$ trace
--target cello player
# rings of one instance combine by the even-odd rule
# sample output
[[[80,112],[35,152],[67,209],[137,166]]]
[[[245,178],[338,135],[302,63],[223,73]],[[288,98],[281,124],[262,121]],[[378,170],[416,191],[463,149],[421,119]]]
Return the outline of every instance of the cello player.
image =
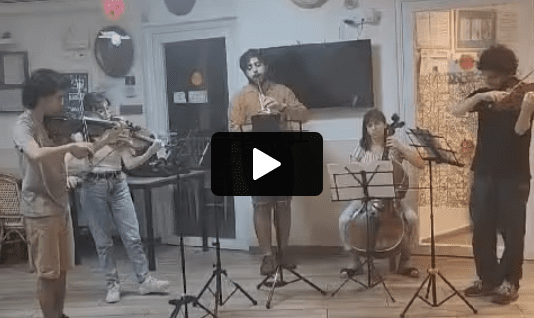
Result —
[[[389,159],[402,164],[404,159],[408,160],[412,165],[420,169],[424,168],[424,162],[415,149],[410,147],[392,135],[385,138],[387,125],[385,116],[382,112],[376,109],[372,109],[364,115],[362,127],[362,137],[357,148],[350,154],[350,163],[368,163],[381,160],[386,147],[392,149],[389,152]],[[395,199],[394,205],[396,209],[400,210],[405,221],[405,230],[406,234],[401,243],[400,261],[397,268],[394,255],[390,259],[390,270],[402,275],[414,278],[419,277],[419,271],[417,268],[410,266],[411,248],[411,237],[417,218],[416,213],[399,200]],[[345,237],[342,229],[349,220],[354,211],[360,207],[363,202],[356,200],[351,203],[341,214],[339,219],[341,239],[346,250],[350,250],[350,246]],[[342,272],[346,272],[349,276],[363,274],[363,267],[360,257],[357,253],[353,252],[353,263],[351,267],[342,269]]]

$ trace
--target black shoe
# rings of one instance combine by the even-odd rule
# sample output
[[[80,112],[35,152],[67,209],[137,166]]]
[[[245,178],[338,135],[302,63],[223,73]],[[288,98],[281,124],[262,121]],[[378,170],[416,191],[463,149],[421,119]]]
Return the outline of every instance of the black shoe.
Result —
[[[464,293],[466,297],[478,297],[492,295],[496,293],[496,289],[494,285],[491,285],[483,282],[479,280],[476,280],[473,284],[473,285],[469,287],[464,290]]]
[[[504,281],[498,288],[496,291],[496,295],[492,298],[492,302],[497,304],[506,305],[517,300],[519,296],[518,294],[518,290],[516,286],[507,281]]]

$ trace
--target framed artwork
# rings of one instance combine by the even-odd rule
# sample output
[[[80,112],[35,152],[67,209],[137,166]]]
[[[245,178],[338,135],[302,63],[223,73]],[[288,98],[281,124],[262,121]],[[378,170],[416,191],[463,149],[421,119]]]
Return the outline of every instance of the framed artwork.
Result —
[[[28,56],[27,52],[10,52],[0,51],[0,112],[19,112],[24,110],[22,103],[22,91],[25,81],[29,76]]]
[[[456,13],[456,49],[467,49],[486,48],[496,43],[496,11],[470,11],[458,10]]]

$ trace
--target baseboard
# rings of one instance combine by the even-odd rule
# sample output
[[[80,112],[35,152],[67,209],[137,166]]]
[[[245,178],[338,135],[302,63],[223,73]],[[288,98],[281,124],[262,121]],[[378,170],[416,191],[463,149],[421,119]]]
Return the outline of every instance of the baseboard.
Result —
[[[339,255],[345,253],[344,248],[340,246],[288,246],[286,252],[286,253],[300,255],[322,255],[320,256],[327,255]],[[253,254],[260,254],[259,246],[249,246],[249,251]]]
[[[470,232],[472,227],[471,225],[467,225],[465,226],[447,231],[444,231],[435,235],[435,239],[462,234],[465,234],[466,232]],[[423,243],[430,243],[430,237],[426,237],[421,239],[422,244]]]

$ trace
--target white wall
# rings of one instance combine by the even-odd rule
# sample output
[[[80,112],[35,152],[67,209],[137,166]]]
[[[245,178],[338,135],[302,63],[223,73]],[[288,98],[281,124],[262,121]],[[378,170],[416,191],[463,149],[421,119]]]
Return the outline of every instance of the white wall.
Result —
[[[290,0],[272,0],[268,1],[254,0],[198,0],[195,6],[189,14],[184,16],[177,16],[168,12],[163,0],[157,0],[149,7],[144,8],[147,19],[147,26],[167,25],[228,17],[236,17],[237,23],[234,43],[239,47],[232,49],[236,54],[227,58],[237,60],[242,53],[251,48],[340,41],[340,21],[355,14],[343,7],[343,1],[331,0],[318,9],[305,10],[297,7]],[[389,0],[359,1],[360,8],[375,8],[381,13],[381,22],[377,25],[366,25],[359,39],[371,38],[373,47],[373,56],[375,103],[388,117],[399,109],[397,90],[398,86],[397,79],[395,32],[395,13],[394,2]],[[324,182],[323,193],[317,197],[297,197],[293,199],[293,220],[290,241],[290,245],[339,246],[338,217],[346,203],[331,203],[327,173],[323,171]],[[320,132],[324,139],[324,162],[347,162],[349,153],[356,145],[361,133],[361,125],[362,111],[346,109],[313,110],[312,119],[305,125],[305,129]],[[236,201],[237,226],[247,227],[248,231],[238,231],[244,236],[237,238],[241,245],[257,245],[252,225],[252,206],[248,197],[238,197]],[[239,69],[228,69],[229,78],[229,93],[232,95],[248,81]],[[343,30],[344,40],[356,39],[357,30],[348,28]]]
[[[340,21],[353,15],[353,11],[345,9],[341,0],[330,0],[319,9],[303,10],[288,0],[198,0],[190,14],[179,17],[168,12],[163,0],[137,1],[127,2],[125,15],[117,22],[110,21],[98,7],[94,10],[67,14],[54,12],[29,14],[21,16],[6,15],[0,16],[0,32],[11,31],[22,50],[29,50],[30,68],[49,67],[63,72],[86,71],[90,73],[90,85],[106,90],[115,106],[127,101],[122,95],[122,81],[105,76],[97,66],[91,50],[88,56],[75,60],[66,56],[61,47],[61,32],[73,21],[81,23],[89,29],[93,39],[98,30],[105,26],[117,24],[123,26],[131,35],[136,46],[134,66],[132,72],[136,77],[139,94],[136,100],[143,101],[142,51],[140,47],[141,15],[147,16],[146,25],[161,25],[229,17],[237,17],[237,22],[235,55],[228,58],[238,60],[240,54],[250,48],[339,41]],[[395,9],[393,0],[359,0],[359,8],[376,8],[381,14],[381,22],[377,25],[366,25],[359,39],[371,39],[373,47],[373,56],[375,104],[389,116],[399,110],[396,56]],[[293,221],[290,244],[294,245],[329,246],[339,246],[338,216],[345,204],[331,202],[326,174],[323,170],[325,180],[323,193],[317,197],[305,197],[293,198]],[[362,112],[354,110],[327,109],[314,111],[312,119],[304,128],[322,133],[324,140],[324,162],[346,162],[350,151],[355,147],[360,136]],[[248,231],[240,231],[239,245],[255,245],[256,241],[252,225],[252,208],[249,197],[236,198],[236,212],[239,219],[238,226],[248,227]],[[0,148],[11,148],[11,126],[14,118],[13,114],[0,113]],[[247,82],[239,69],[228,69],[231,96]],[[357,31],[346,27],[343,32],[345,40],[355,39]],[[145,114],[150,111],[152,105],[146,105]]]

